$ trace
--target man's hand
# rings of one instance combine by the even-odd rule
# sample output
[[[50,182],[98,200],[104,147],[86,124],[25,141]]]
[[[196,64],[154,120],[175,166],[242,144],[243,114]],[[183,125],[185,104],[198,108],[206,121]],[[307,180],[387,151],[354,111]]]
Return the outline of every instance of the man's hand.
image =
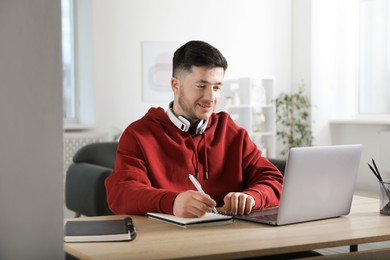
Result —
[[[209,196],[201,193],[197,191],[189,190],[179,194],[176,198],[174,202],[173,209],[173,215],[180,217],[201,217],[207,212],[212,212],[212,208],[216,206],[216,202]]]
[[[228,213],[234,215],[240,215],[249,214],[252,210],[252,209],[255,205],[255,201],[253,197],[244,193],[238,192],[229,192],[224,198],[224,203],[223,207],[218,210],[224,213]]]

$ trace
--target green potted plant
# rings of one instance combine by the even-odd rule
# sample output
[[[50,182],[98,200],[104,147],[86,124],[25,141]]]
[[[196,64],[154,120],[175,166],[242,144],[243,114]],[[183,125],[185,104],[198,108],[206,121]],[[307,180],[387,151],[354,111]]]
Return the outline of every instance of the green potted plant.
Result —
[[[287,94],[283,92],[275,99],[276,113],[276,125],[277,129],[276,133],[278,140],[282,140],[283,147],[281,151],[281,156],[286,156],[291,147],[308,146],[312,145],[313,138],[311,130],[310,115],[311,104],[309,98],[303,93],[303,89],[301,87],[299,91],[291,94]]]

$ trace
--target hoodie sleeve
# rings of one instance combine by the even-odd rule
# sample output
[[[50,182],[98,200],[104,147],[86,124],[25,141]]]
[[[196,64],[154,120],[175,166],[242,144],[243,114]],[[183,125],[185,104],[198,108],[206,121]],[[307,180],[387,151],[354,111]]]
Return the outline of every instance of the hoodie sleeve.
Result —
[[[153,188],[148,177],[147,166],[146,166],[141,147],[138,142],[136,134],[129,126],[123,134],[119,142],[116,157],[115,168],[111,175],[106,178],[105,183],[107,195],[107,201],[110,209],[116,214],[127,214],[142,215],[148,212],[161,212],[171,214],[173,213],[173,203],[178,193],[170,190]]]
[[[256,203],[254,209],[264,208],[277,206],[279,205],[283,182],[283,176],[277,168],[266,158],[261,155],[261,153],[253,142],[252,142],[249,137],[247,133],[244,138],[243,161],[243,174],[246,185],[243,192],[253,197]]]

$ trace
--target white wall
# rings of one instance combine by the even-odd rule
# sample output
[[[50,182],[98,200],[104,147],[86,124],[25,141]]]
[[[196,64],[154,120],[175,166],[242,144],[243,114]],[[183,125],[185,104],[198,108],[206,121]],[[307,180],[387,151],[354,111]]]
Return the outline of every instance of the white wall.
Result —
[[[291,69],[292,78],[291,91],[298,91],[304,82],[304,93],[310,97],[311,86],[312,50],[312,34],[311,30],[312,26],[312,18],[311,16],[312,0],[292,0],[292,17],[291,21],[292,31],[292,35],[291,54],[292,58]]]
[[[363,144],[363,149],[357,182],[357,188],[364,190],[373,192],[379,196],[379,186],[378,181],[367,165],[368,163],[372,164],[370,158],[374,158],[383,178],[386,180],[390,180],[390,163],[388,158],[389,156],[389,138],[381,138],[381,132],[386,131],[390,131],[390,125],[381,123],[365,123],[342,121],[339,121],[330,123],[330,127],[332,139],[332,143],[339,144],[344,144],[359,143]]]
[[[0,259],[63,259],[63,191],[62,158],[62,83],[61,54],[60,0],[38,0],[32,1],[10,0],[1,0],[0,5],[0,110],[0,209]]]
[[[110,131],[116,128],[122,130],[130,123],[144,115],[150,106],[167,106],[167,102],[143,102],[142,97],[141,41],[162,41],[177,42],[181,44],[193,39],[205,40],[219,48],[228,60],[229,66],[225,79],[246,76],[255,77],[261,75],[276,77],[277,93],[283,90],[289,92],[291,77],[291,1],[279,0],[244,0],[240,1],[232,0],[167,0],[163,1],[157,0],[132,1],[124,0],[102,1],[95,0],[93,4],[93,40],[94,72],[95,109],[97,128]]]

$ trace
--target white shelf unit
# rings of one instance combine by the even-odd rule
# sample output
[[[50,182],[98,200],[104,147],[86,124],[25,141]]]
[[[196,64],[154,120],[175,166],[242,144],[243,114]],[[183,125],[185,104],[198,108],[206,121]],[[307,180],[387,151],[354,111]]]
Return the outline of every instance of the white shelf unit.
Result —
[[[224,85],[222,91],[220,99],[221,104],[220,106],[221,110],[228,112],[237,125],[247,130],[251,138],[262,152],[264,157],[275,157],[276,137],[275,112],[274,95],[275,80],[271,77],[260,77],[258,78],[242,78],[224,81]]]

